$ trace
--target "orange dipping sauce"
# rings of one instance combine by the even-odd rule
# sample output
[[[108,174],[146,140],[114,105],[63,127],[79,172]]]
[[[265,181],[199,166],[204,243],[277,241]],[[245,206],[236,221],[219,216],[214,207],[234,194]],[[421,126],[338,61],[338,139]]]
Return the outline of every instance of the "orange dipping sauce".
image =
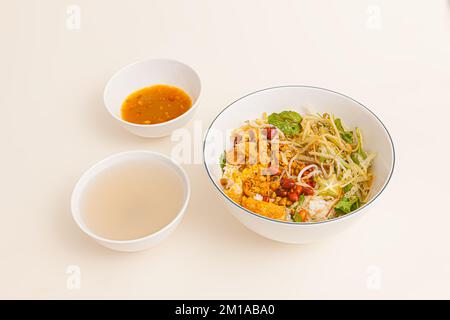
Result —
[[[122,119],[128,122],[139,124],[154,124],[166,122],[176,118],[183,114],[191,108],[192,104],[192,100],[188,94],[178,87],[166,85],[153,85],[155,86],[146,87],[135,92],[129,95],[122,104],[121,113]]]

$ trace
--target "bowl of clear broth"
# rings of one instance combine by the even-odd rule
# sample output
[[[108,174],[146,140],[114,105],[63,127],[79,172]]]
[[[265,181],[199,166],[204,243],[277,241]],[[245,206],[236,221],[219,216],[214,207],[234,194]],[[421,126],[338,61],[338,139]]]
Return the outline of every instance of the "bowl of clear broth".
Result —
[[[142,150],[137,150],[115,154],[95,164],[84,173],[77,183],[73,191],[71,201],[71,209],[73,218],[81,230],[100,244],[108,248],[118,251],[138,251],[157,245],[172,233],[181,220],[186,210],[190,196],[190,187],[188,178],[182,167],[165,155],[154,152]]]
[[[175,130],[184,126],[191,120],[198,106],[201,92],[201,82],[197,73],[189,66],[178,61],[166,59],[151,59],[133,63],[122,68],[113,75],[106,85],[104,92],[104,103],[107,110],[118,123],[133,134],[143,137],[162,137],[170,134]]]

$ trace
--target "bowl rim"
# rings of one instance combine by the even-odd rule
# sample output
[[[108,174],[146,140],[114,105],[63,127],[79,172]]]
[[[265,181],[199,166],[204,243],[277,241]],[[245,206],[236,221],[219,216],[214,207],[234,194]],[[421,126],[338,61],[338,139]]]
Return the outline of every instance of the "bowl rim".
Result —
[[[122,245],[140,243],[153,238],[154,239],[170,230],[185,213],[190,200],[191,190],[189,178],[186,172],[182,166],[167,155],[158,152],[147,150],[131,150],[112,154],[105,158],[95,163],[85,170],[76,183],[72,192],[71,199],[71,211],[72,217],[79,229],[89,236],[93,239],[104,243]],[[174,166],[173,170],[177,169],[183,181],[185,192],[186,192],[183,204],[174,218],[160,229],[154,232],[139,238],[124,240],[111,239],[98,235],[85,225],[79,205],[82,195],[86,187],[95,175],[104,170],[104,169],[93,175],[93,171],[103,164],[110,162],[115,159],[123,157],[127,155],[132,155],[134,154],[143,154],[155,156],[159,158],[166,163]]]
[[[314,225],[328,224],[345,220],[359,214],[377,199],[383,192],[385,190],[391,179],[394,171],[396,160],[394,142],[387,128],[378,116],[366,106],[358,101],[344,94],[330,89],[308,85],[280,85],[266,88],[254,91],[243,96],[232,102],[219,112],[212,121],[205,134],[203,144],[203,163],[210,180],[218,191],[229,201],[238,208],[249,214],[261,219],[271,222],[285,225],[302,227]],[[345,215],[324,221],[310,222],[302,222],[300,223],[296,222],[276,220],[253,212],[236,203],[224,193],[222,189],[217,185],[210,172],[204,154],[205,156],[206,141],[211,129],[218,117],[230,107],[239,101],[249,96],[265,91],[280,89],[282,88],[302,88],[320,90],[329,93],[336,94],[352,101],[366,110],[379,122],[386,133],[390,143],[392,155],[392,165],[391,165],[388,177],[380,190],[371,200],[356,210]]]
[[[103,93],[103,103],[109,114],[118,121],[123,124],[139,128],[151,128],[162,127],[174,123],[179,120],[186,117],[193,112],[198,107],[200,99],[202,95],[202,84],[201,79],[198,73],[190,66],[184,63],[174,59],[158,58],[150,58],[136,61],[123,66],[114,72],[107,82],[104,88]],[[114,113],[110,109],[106,101],[107,91],[108,93],[111,82],[117,77],[124,71],[129,68],[148,62],[169,62],[178,64],[187,67],[195,76],[198,80],[199,86],[199,91],[198,96],[195,101],[189,109],[185,112],[179,116],[175,118],[168,121],[163,122],[154,124],[138,124],[127,121],[118,116]],[[150,84],[149,86],[161,84],[164,83],[156,83],[154,84]],[[133,92],[129,93],[132,94]]]

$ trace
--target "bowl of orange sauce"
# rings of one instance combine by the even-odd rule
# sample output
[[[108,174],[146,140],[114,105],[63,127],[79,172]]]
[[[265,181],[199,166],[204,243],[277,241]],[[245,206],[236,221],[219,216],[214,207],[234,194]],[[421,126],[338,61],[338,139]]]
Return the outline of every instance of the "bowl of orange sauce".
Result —
[[[191,120],[198,105],[201,92],[201,82],[197,73],[190,67],[178,61],[166,59],[152,59],[133,63],[124,67],[115,73],[108,82],[104,91],[104,103],[108,111],[118,123],[133,134],[144,137],[160,137],[169,135],[175,130],[184,126]]]

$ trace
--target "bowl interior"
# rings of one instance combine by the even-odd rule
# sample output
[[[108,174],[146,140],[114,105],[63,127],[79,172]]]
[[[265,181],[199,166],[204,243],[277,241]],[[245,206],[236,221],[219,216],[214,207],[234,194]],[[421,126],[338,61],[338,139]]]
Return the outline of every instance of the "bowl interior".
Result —
[[[182,207],[173,220],[167,225],[158,231],[145,237],[146,238],[157,234],[169,226],[186,208],[190,197],[190,191],[189,182],[186,174],[182,168],[168,157],[161,154],[149,151],[144,151],[136,150],[115,154],[97,163],[86,171],[81,177],[77,183],[72,194],[71,205],[72,212],[74,219],[83,231],[95,239],[108,242],[121,243],[131,242],[144,239],[144,238],[129,240],[113,240],[100,237],[90,230],[83,218],[81,207],[83,196],[87,186],[94,180],[98,174],[107,169],[113,168],[119,164],[129,162],[134,162],[137,160],[143,160],[152,163],[158,162],[163,163],[172,169],[180,178],[184,192],[183,203]]]
[[[163,84],[175,86],[185,91],[191,98],[194,106],[199,97],[201,89],[200,79],[194,70],[185,64],[172,60],[164,60],[148,60],[131,64],[121,69],[113,76],[105,87],[104,96],[105,105],[112,114],[120,119],[120,112],[123,101],[132,93],[142,88],[158,84]]]
[[[219,158],[225,147],[230,131],[242,125],[245,120],[260,118],[264,111],[268,114],[285,110],[293,110],[301,113],[311,112],[330,113],[342,119],[347,128],[359,127],[362,132],[365,150],[377,152],[373,168],[375,177],[368,202],[375,198],[382,190],[387,183],[393,169],[394,161],[394,153],[392,141],[385,127],[375,115],[364,106],[348,97],[335,92],[320,88],[301,86],[286,86],[266,89],[248,95],[236,101],[222,111],[213,122],[205,138],[204,157],[206,168],[213,182],[220,191],[222,191],[219,181],[221,176],[221,169],[219,163]]]

